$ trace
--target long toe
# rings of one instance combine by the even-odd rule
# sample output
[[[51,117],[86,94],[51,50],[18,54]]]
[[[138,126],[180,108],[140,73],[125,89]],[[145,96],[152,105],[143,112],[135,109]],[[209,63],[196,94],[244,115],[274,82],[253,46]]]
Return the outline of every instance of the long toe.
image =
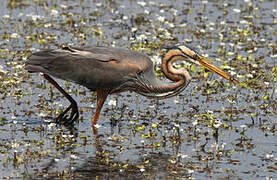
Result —
[[[70,105],[66,110],[59,114],[59,115],[56,119],[55,117],[55,122],[59,124],[64,124],[66,122],[68,118],[66,117],[68,117],[67,112],[71,109]]]
[[[74,120],[74,121],[78,119],[79,116],[78,107],[77,105],[72,105],[70,119]]]
[[[77,104],[71,104],[69,107],[56,118],[56,123],[67,126],[72,125],[79,117],[78,107]],[[70,117],[66,114],[71,110]]]
[[[72,109],[71,115],[69,119],[67,119],[67,120],[64,124],[67,126],[73,125],[76,120],[77,122],[78,117],[79,119],[79,114],[78,109],[76,110]]]
[[[62,124],[65,124],[68,120],[68,114],[67,116],[68,111],[72,109],[72,105],[68,106],[66,110],[59,114],[59,116],[55,119],[56,123],[64,125]]]
[[[59,115],[56,119],[55,117],[55,122],[58,124],[64,124],[67,120],[68,115],[65,115],[67,114],[63,112],[60,114]]]

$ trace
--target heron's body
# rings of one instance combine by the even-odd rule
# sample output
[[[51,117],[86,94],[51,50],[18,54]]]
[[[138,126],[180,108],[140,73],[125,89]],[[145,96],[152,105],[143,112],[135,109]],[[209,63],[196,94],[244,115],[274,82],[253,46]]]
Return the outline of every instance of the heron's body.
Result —
[[[75,82],[86,87],[92,91],[96,91],[98,89],[110,89],[116,91],[116,89],[125,84],[129,88],[134,89],[136,88],[134,80],[136,79],[139,74],[146,72],[154,76],[153,65],[151,60],[146,56],[140,53],[119,48],[103,47],[88,47],[82,49],[78,48],[74,48],[58,50],[47,50],[34,53],[29,59],[26,66],[31,70],[36,68],[41,72],[58,78]]]
[[[65,118],[66,111],[72,110],[70,120],[72,122],[78,118],[78,113],[77,104],[50,76],[66,80],[75,82],[86,87],[92,91],[96,91],[98,98],[96,114],[94,120],[94,125],[96,124],[101,108],[108,94],[130,90],[149,97],[158,98],[164,98],[173,96],[181,92],[188,84],[190,80],[189,73],[185,70],[178,70],[173,68],[172,64],[177,60],[186,60],[204,66],[209,69],[216,72],[227,79],[236,82],[230,76],[211,64],[192,50],[184,46],[179,46],[169,50],[162,60],[162,69],[166,77],[174,82],[165,83],[156,78],[153,64],[150,58],[141,53],[120,48],[108,47],[95,47],[77,48],[66,47],[56,50],[46,50],[37,52],[30,56],[24,68],[31,72],[40,72],[44,74],[44,77],[62,92],[68,98],[71,103],[70,107],[63,113],[59,117],[60,120]]]

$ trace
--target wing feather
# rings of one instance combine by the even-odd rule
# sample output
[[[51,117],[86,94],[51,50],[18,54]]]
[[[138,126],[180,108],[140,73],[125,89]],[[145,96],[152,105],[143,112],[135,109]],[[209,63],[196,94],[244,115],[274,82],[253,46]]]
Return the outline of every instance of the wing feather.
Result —
[[[95,90],[99,88],[115,88],[120,86],[124,83],[133,79],[140,73],[149,69],[153,68],[153,63],[148,57],[140,53],[120,48],[106,47],[98,47],[93,46],[89,47],[81,48],[67,47],[56,50],[46,50],[37,52],[31,55],[25,65],[25,67],[28,71],[45,73],[58,78],[75,82],[84,86],[92,90]]]

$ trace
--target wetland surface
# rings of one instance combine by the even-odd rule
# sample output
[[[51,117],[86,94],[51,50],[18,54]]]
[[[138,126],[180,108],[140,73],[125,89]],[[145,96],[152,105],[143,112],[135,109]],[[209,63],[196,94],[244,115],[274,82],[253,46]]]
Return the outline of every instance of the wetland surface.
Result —
[[[221,1],[177,0],[171,1],[99,0],[2,0],[0,10],[0,179],[89,179],[93,178],[106,179],[247,179],[277,179],[277,173],[277,91],[276,87],[277,71],[276,65],[277,61],[277,6],[275,0],[225,0]],[[193,78],[189,86],[178,96],[163,100],[154,100],[129,92],[109,96],[102,110],[98,124],[98,133],[94,135],[91,128],[92,118],[95,108],[95,94],[76,84],[57,79],[58,83],[79,103],[80,118],[73,128],[67,128],[53,123],[55,117],[70,104],[64,97],[38,74],[30,74],[23,69],[27,58],[32,52],[47,48],[57,48],[63,45],[83,46],[88,45],[100,45],[124,47],[147,54],[156,64],[156,75],[165,80],[160,69],[160,60],[165,48],[184,43],[195,48],[198,52],[239,80],[239,85],[234,85],[215,74],[198,67],[180,63],[176,64],[176,68],[188,68]]]

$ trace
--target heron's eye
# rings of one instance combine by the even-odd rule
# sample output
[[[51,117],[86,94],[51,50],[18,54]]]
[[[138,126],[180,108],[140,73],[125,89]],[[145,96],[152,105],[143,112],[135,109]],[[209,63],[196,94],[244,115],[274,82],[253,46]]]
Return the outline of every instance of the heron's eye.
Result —
[[[192,58],[198,61],[199,60],[202,58],[197,54],[194,54]]]

